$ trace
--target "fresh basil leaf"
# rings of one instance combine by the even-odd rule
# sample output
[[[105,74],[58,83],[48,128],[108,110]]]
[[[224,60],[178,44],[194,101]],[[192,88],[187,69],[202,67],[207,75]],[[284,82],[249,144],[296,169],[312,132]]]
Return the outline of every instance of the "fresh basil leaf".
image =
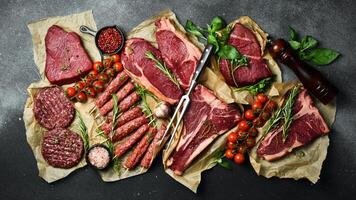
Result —
[[[289,29],[290,39],[292,41],[297,41],[298,36],[296,31],[291,27],[289,25]]]
[[[223,29],[226,25],[224,21],[221,17],[217,16],[216,17],[215,16],[208,27],[210,33],[214,33],[219,30]]]
[[[230,26],[228,26],[226,27],[217,33],[218,38],[217,36],[217,38],[219,42],[221,45],[225,44],[228,40],[230,36],[230,31],[231,33],[232,27]]]
[[[227,161],[222,159],[219,159],[217,162],[220,166],[226,169],[231,170],[232,170],[232,168],[231,164]]]
[[[193,23],[192,21],[188,20],[187,21],[185,27],[186,31],[187,31],[192,34],[200,38],[206,39],[202,32],[201,28],[200,28]]]
[[[313,48],[317,46],[318,42],[317,40],[310,36],[304,36],[301,42],[301,48],[300,46],[301,51],[307,50]]]
[[[312,62],[313,64],[320,65],[325,65],[329,64],[335,60],[335,59],[341,54],[331,49],[325,48],[317,48],[306,52],[305,59]]]
[[[219,51],[218,54],[219,57],[230,60],[237,59],[241,57],[241,54],[231,45],[227,45],[229,44],[222,46]]]
[[[209,34],[207,40],[208,44],[210,44],[214,45],[215,53],[219,51],[219,44],[216,38],[213,34]]]
[[[294,40],[290,40],[288,41],[290,45],[292,48],[292,49],[297,50],[300,48],[301,44],[300,42]]]

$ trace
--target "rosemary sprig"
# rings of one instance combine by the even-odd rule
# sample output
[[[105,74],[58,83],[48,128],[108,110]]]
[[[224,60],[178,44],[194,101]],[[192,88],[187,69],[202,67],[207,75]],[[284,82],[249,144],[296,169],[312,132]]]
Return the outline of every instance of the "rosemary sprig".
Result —
[[[180,86],[178,81],[174,74],[172,74],[172,72],[168,69],[164,63],[163,64],[158,60],[156,58],[151,51],[147,51],[146,53],[146,57],[152,60],[156,63],[156,67],[164,73],[175,85],[177,85],[178,88],[180,88]]]
[[[293,120],[293,114],[292,112],[295,100],[296,97],[299,91],[299,87],[297,86],[296,86],[291,89],[291,90],[283,106],[277,110],[269,120],[267,125],[264,129],[262,136],[258,141],[257,143],[264,139],[265,136],[272,130],[276,128],[281,124],[282,124],[283,136],[282,134],[283,141],[284,143],[288,136],[288,130]]]
[[[259,93],[264,92],[268,89],[269,89],[272,84],[274,80],[274,76],[273,76],[271,77],[270,77],[263,79],[255,84],[242,87],[236,88],[233,89],[234,92],[238,91],[242,91],[244,90],[248,91],[253,95],[255,95]]]
[[[108,136],[104,133],[104,131],[99,130],[101,129],[96,129],[97,134],[96,137],[99,136],[105,139],[102,143],[101,141],[101,143],[107,146],[111,154],[112,152],[113,154],[114,148],[114,146],[112,142]]]
[[[142,101],[142,105],[141,106],[142,110],[146,116],[150,121],[149,120],[149,124],[152,124],[155,128],[156,126],[156,119],[153,115],[153,113],[149,106],[147,102],[147,96],[151,96],[156,101],[158,101],[157,97],[150,92],[146,89],[137,84],[135,84],[137,94],[141,97]]]
[[[116,126],[117,126],[117,119],[119,115],[118,100],[116,95],[114,94],[112,94],[112,96],[114,103],[113,109],[112,113],[113,111],[112,125],[110,133],[110,135],[112,135],[114,131]]]
[[[89,136],[87,130],[87,128],[81,115],[80,112],[76,111],[76,113],[79,119],[79,128],[81,136],[83,140],[85,150],[88,150],[89,146]]]

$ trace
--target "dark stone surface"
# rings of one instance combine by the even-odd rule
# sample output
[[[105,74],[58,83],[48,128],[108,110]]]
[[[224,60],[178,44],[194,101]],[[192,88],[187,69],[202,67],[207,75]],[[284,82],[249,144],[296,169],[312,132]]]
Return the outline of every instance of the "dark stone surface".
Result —
[[[17,1],[1,1],[0,8],[0,47],[0,58],[1,64],[0,83],[0,199],[143,199],[263,199],[350,199],[355,196],[356,168],[356,119],[355,115],[356,81],[355,57],[356,25],[355,17],[356,1],[251,1],[212,1],[187,0],[175,1],[141,1],[137,0],[117,1],[79,1],[73,2],[56,0],[50,1]],[[328,66],[317,68],[341,90],[337,102],[338,107],[336,121],[330,134],[331,141],[328,155],[323,167],[320,181],[314,185],[304,180],[297,181],[276,179],[267,179],[256,175],[250,166],[234,166],[233,172],[217,167],[203,174],[202,181],[197,194],[194,194],[164,173],[160,162],[155,162],[149,173],[136,177],[113,183],[104,183],[94,171],[88,168],[79,170],[68,177],[53,184],[48,184],[37,176],[37,168],[33,154],[26,142],[25,131],[22,118],[24,104],[27,97],[26,89],[30,83],[38,80],[39,76],[33,60],[32,41],[26,25],[29,21],[51,16],[66,15],[92,9],[98,27],[114,24],[119,24],[126,32],[145,19],[166,8],[171,8],[183,23],[188,18],[201,25],[208,23],[213,16],[218,15],[230,21],[242,15],[250,15],[267,32],[274,36],[287,38],[289,24],[304,34],[310,34],[321,40],[324,47],[330,47],[339,51],[343,54],[342,58]],[[296,79],[290,70],[282,66],[285,79]]]

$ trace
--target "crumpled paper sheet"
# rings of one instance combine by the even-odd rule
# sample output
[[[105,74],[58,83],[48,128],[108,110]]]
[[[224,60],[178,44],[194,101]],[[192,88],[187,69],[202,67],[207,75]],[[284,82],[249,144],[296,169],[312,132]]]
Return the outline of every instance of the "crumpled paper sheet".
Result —
[[[233,130],[231,130],[218,138],[200,154],[185,172],[180,176],[175,175],[171,169],[167,168],[165,169],[168,174],[176,180],[187,187],[191,190],[196,193],[201,179],[201,174],[202,172],[211,168],[216,165],[217,158],[215,156],[217,152],[222,149],[225,144],[227,135]],[[242,91],[234,92],[232,88],[226,84],[223,77],[220,72],[216,59],[213,58],[210,68],[206,68],[200,80],[201,83],[213,91],[221,99],[227,103],[232,103],[234,102],[242,104],[247,104],[252,100],[252,96],[246,91]],[[262,51],[269,67],[276,76],[276,82],[281,82],[281,72],[277,64],[265,50],[267,34],[263,32],[261,28],[250,18],[246,16],[244,16],[229,24],[232,26],[238,22],[250,28],[255,34],[260,44]],[[163,153],[163,159],[164,165],[175,148],[179,141],[180,135],[178,132],[170,146],[165,149]],[[196,44],[199,43],[196,37],[191,37],[191,41]],[[178,24],[177,26],[181,31],[185,32],[183,27]]]
[[[328,134],[324,136],[320,137],[311,143],[305,146],[294,150],[288,155],[278,160],[270,162],[262,159],[258,157],[256,152],[257,146],[250,152],[250,162],[257,174],[268,178],[272,177],[287,178],[292,178],[296,180],[305,178],[315,184],[318,181],[322,166],[322,164],[326,157],[329,140]],[[327,105],[322,104],[321,102],[314,98],[314,102],[324,118],[329,127],[331,127],[335,119],[336,109],[336,100]],[[295,83],[288,82],[290,83],[279,83],[273,85],[269,93],[270,96],[276,96],[275,100],[279,103],[285,93],[295,85]],[[263,128],[259,130],[262,131]]]
[[[50,84],[44,74],[45,62],[46,56],[44,39],[49,27],[55,24],[61,26],[67,31],[73,31],[80,35],[84,46],[90,56],[91,56],[92,60],[97,60],[101,58],[95,46],[94,37],[79,32],[80,25],[86,25],[96,31],[96,25],[91,11],[87,11],[81,13],[65,16],[50,17],[36,21],[30,22],[28,26],[32,36],[34,56],[34,60],[42,77],[42,80],[31,84],[27,89],[29,96],[26,102],[23,115],[26,131],[27,141],[33,152],[36,159],[40,177],[41,177],[46,181],[50,183],[65,177],[75,170],[86,165],[85,155],[78,165],[72,168],[68,169],[55,168],[47,164],[43,158],[41,152],[42,137],[45,129],[40,126],[34,118],[33,107],[33,100],[38,89],[50,86]],[[75,109],[80,112],[89,132],[93,131],[94,120],[89,114],[90,108],[94,106],[94,102],[91,100],[84,104],[80,103],[75,103]],[[68,129],[80,134],[79,129],[78,115]],[[69,85],[63,86],[68,87]]]

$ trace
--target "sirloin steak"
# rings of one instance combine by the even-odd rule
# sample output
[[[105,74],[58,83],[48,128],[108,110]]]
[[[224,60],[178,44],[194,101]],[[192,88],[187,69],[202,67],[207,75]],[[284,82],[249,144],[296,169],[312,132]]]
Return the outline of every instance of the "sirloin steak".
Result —
[[[315,107],[311,98],[305,89],[302,89],[298,95],[293,108],[294,118],[290,126],[287,139],[283,143],[282,134],[282,126],[276,129],[269,133],[259,145],[257,151],[258,156],[264,159],[269,161],[278,159],[284,156],[289,153],[294,149],[301,146],[305,145],[309,143],[315,139],[328,133],[329,129],[326,123],[316,107]]]
[[[126,42],[124,50],[121,55],[124,68],[133,79],[138,82],[158,97],[158,98],[171,104],[177,103],[183,94],[182,90],[176,85],[161,71],[156,66],[156,62],[146,57],[146,52],[149,51],[162,63],[162,59],[160,51],[154,47],[151,43],[143,39],[139,38],[132,38]]]
[[[157,29],[155,34],[159,49],[162,55],[163,60],[166,64],[169,69],[174,73],[183,89],[187,89],[189,86],[196,68],[198,62],[201,56],[201,52],[187,37],[183,32],[176,28],[174,22],[167,18],[163,17],[155,22]]]
[[[261,54],[261,50],[258,42],[253,32],[249,29],[239,23],[236,23],[229,37],[228,43],[236,48],[240,53],[248,58],[248,65],[239,67],[232,74],[232,67],[228,60],[224,59],[221,59],[219,64],[220,66],[220,70],[225,79],[226,83],[230,85],[236,87],[253,84],[260,80],[271,76],[272,74]]]
[[[226,104],[218,99],[210,90],[201,85],[197,85],[191,96],[191,102],[188,109],[183,118],[184,128],[178,144],[176,150],[168,161],[167,164],[171,170],[173,170],[176,175],[181,175],[184,171],[200,153],[220,135],[224,133],[233,127],[236,126],[237,122],[241,117],[239,110],[233,106]]]
[[[62,85],[72,83],[77,81],[83,76],[89,72],[92,68],[92,62],[90,58],[85,50],[82,45],[80,37],[74,32],[68,32],[64,31],[61,27],[54,25],[49,28],[45,37],[46,54],[46,58],[45,73],[48,80],[52,84]]]

